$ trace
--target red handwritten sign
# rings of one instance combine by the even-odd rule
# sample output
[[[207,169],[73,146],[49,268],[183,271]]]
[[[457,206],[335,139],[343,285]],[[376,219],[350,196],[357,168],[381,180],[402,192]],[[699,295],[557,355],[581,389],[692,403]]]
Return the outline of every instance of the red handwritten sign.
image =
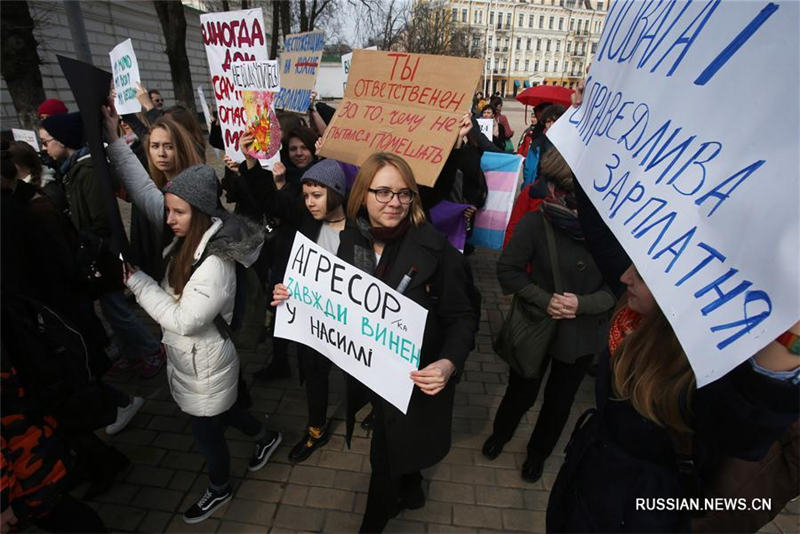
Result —
[[[472,94],[477,84],[482,67],[481,60],[407,53],[356,50],[353,54],[345,96],[324,136],[321,155],[360,166],[375,151],[393,152],[405,158],[413,169],[418,184],[433,186],[452,148],[462,115],[469,110]]]

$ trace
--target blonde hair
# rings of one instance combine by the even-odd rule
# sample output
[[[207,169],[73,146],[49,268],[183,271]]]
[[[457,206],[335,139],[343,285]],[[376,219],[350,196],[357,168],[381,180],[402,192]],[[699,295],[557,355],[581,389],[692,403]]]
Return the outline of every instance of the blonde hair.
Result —
[[[615,395],[621,399],[629,400],[639,414],[659,425],[680,432],[692,432],[691,409],[696,380],[687,358],[672,328],[662,312],[658,310],[653,315],[643,317],[639,326],[623,339],[611,359],[612,387]]]
[[[161,116],[150,128],[150,132],[156,129],[161,129],[167,132],[171,138],[175,153],[175,165],[174,174],[176,175],[191,166],[198,165],[203,163],[195,147],[194,141],[190,134],[179,124],[175,121],[165,116]],[[148,134],[144,144],[145,152],[148,164],[148,170],[151,178],[161,190],[168,180],[165,174],[155,166],[150,156],[150,134]]]
[[[414,192],[414,197],[409,207],[409,215],[413,224],[417,226],[426,220],[422,207],[418,188],[411,168],[404,159],[394,154],[386,152],[375,152],[361,166],[351,190],[347,208],[347,217],[354,220],[358,217],[359,212],[365,205],[369,189],[376,174],[383,168],[387,166],[392,166],[399,172],[407,188]]]

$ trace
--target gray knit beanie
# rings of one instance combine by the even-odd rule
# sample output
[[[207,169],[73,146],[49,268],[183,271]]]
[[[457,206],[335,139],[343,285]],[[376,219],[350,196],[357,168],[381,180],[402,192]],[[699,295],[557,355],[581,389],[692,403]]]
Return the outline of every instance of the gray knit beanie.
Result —
[[[302,175],[301,183],[310,180],[321,184],[336,192],[344,198],[346,189],[346,178],[344,172],[341,167],[335,160],[329,159],[323,159],[315,164]]]
[[[212,216],[226,218],[228,212],[219,204],[218,191],[218,181],[214,170],[209,165],[193,165],[180,173],[163,188],[164,193],[171,193],[182,199],[200,211]]]

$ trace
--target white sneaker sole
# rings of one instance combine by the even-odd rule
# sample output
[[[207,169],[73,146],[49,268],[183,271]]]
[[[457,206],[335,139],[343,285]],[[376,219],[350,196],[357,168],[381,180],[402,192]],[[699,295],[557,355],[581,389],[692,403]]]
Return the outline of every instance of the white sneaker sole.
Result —
[[[278,432],[277,440],[268,451],[265,455],[263,459],[257,464],[253,466],[248,465],[248,470],[252,472],[260,470],[268,461],[274,452],[279,446],[282,441],[282,433]]]
[[[132,401],[132,406],[129,412],[127,412],[126,417],[120,422],[115,421],[115,422],[105,427],[105,431],[107,435],[114,435],[125,429],[138,412],[144,403],[144,399],[141,397],[134,397]]]
[[[203,515],[193,518],[187,518],[184,514],[183,518],[184,522],[188,524],[194,524],[199,523],[207,519],[211,516],[221,507],[231,501],[232,497],[232,493],[229,493],[226,498],[219,502],[207,511]]]

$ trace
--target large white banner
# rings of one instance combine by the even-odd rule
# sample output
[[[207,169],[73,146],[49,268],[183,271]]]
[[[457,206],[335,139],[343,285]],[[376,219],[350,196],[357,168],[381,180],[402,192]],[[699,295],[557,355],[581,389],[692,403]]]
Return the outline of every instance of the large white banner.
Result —
[[[307,345],[329,358],[335,364],[389,402],[405,414],[414,386],[409,373],[419,368],[420,353],[427,316],[427,310],[377,279],[338,258],[297,232],[284,279],[291,295],[290,299],[276,309],[275,335]]]
[[[686,2],[616,1],[611,5],[586,84],[582,107],[569,109],[547,134],[570,164],[589,197],[630,256],[668,318],[688,356],[700,387],[718,378],[762,348],[800,318],[800,280],[798,248],[800,181],[797,155],[800,133],[797,93],[800,7],[796,1],[706,1]]]
[[[113,76],[113,81],[116,93],[115,107],[119,114],[129,114],[141,112],[141,105],[136,96],[137,92],[137,85],[141,80],[137,61],[131,39],[127,39],[121,43],[115,46],[109,53]]]
[[[239,92],[235,89],[231,69],[232,61],[267,61],[269,42],[264,26],[261,8],[245,10],[204,14],[200,16],[203,40],[205,45],[219,121],[225,146],[225,153],[237,162],[243,161],[244,157],[238,147],[239,138],[246,128],[246,119]]]

